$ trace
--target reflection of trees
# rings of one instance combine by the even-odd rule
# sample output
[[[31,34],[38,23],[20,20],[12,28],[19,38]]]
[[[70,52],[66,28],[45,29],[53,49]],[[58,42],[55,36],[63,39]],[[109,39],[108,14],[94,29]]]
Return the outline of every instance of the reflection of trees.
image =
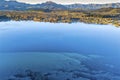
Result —
[[[101,13],[103,14],[92,12],[84,12],[80,11],[82,12],[76,11],[53,11],[49,12],[37,11],[0,11],[0,20],[8,19],[17,20],[15,21],[22,20],[31,20],[43,22],[62,22],[66,23],[77,22],[81,21],[82,22],[88,23],[101,24],[114,24],[116,26],[120,26],[120,24],[118,20],[120,17],[117,13],[117,15],[106,14],[108,15]]]
[[[0,17],[0,21],[9,21],[11,19],[7,17],[8,16],[2,15]]]

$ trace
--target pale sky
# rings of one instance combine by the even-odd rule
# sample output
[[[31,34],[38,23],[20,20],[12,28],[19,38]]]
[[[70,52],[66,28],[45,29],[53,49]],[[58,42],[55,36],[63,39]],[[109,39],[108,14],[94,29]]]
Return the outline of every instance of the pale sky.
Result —
[[[76,3],[89,4],[90,3],[99,4],[112,3],[120,2],[120,0],[17,0],[17,1],[29,3],[34,4],[42,3],[47,1],[51,1],[62,4],[71,4]]]

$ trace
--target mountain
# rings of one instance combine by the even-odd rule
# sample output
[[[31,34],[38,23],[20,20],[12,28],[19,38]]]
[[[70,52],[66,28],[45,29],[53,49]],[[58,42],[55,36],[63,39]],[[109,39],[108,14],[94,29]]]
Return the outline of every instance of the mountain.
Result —
[[[50,1],[48,1],[44,3],[38,4],[33,4],[35,5],[31,4],[28,4],[16,1],[17,0],[10,0],[4,1],[6,0],[0,0],[0,10],[24,10],[37,9],[37,10],[42,9],[57,10],[62,10],[73,9],[71,10],[78,9],[84,9],[82,10],[87,9],[91,9],[89,10],[93,9],[92,10],[96,9],[105,8],[111,7],[112,8],[120,8],[120,3],[116,3],[106,4],[76,4],[66,5],[58,4],[54,2]]]
[[[25,10],[30,6],[32,5],[29,4],[21,3],[14,0],[7,1],[3,0],[0,0],[0,10]]]
[[[62,10],[67,9],[67,7],[63,5],[59,4],[56,3],[51,1],[47,1],[47,2],[40,4],[34,5],[33,8],[40,8],[44,9],[57,10]]]
[[[51,1],[48,1],[44,3],[40,4],[34,4],[36,5],[29,4],[18,2],[15,0],[3,1],[5,0],[0,0],[0,10],[23,10],[36,9],[44,9],[57,10],[62,10],[67,9],[67,7],[63,5],[55,3]]]
[[[109,4],[76,4],[66,5],[67,8],[72,9],[92,9],[93,10],[103,8],[110,8],[108,7],[115,8],[120,8],[120,3],[111,3]]]

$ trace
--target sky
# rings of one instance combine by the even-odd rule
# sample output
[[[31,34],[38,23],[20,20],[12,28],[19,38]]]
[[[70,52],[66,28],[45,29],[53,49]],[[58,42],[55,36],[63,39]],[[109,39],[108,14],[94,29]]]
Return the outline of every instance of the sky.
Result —
[[[87,4],[91,3],[95,4],[99,4],[112,3],[120,2],[120,0],[49,0],[60,4],[69,4],[78,3]],[[16,1],[23,2],[33,4],[44,3],[42,2],[50,1],[48,0],[18,0]]]

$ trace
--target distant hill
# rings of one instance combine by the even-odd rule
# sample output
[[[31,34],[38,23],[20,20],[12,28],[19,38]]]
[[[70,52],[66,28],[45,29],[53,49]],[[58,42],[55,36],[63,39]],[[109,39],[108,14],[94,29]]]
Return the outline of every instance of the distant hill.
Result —
[[[0,10],[25,10],[31,6],[30,4],[22,3],[18,2],[14,0],[7,1],[3,0],[0,0]]]
[[[67,9],[67,7],[63,5],[55,3],[51,1],[47,1],[47,2],[40,4],[38,4],[31,7],[34,8],[40,8],[44,9],[57,10],[62,10]]]
[[[66,5],[67,8],[72,9],[80,9],[78,8],[83,9],[91,9],[89,10],[93,9],[92,10],[103,8],[110,8],[108,7],[115,8],[120,8],[120,3],[112,3],[108,4],[76,4]]]
[[[86,9],[84,10],[88,9],[93,10],[103,8],[110,8],[108,7],[115,8],[120,8],[120,3],[116,3],[106,4],[76,4],[66,5],[58,4],[54,2],[50,1],[44,2],[46,3],[37,4],[31,5],[33,4],[29,4],[18,2],[15,0],[11,0],[7,1],[3,0],[0,0],[0,10],[22,10],[37,9],[43,9],[58,10],[64,10],[71,9],[73,10],[82,9],[82,10]]]

